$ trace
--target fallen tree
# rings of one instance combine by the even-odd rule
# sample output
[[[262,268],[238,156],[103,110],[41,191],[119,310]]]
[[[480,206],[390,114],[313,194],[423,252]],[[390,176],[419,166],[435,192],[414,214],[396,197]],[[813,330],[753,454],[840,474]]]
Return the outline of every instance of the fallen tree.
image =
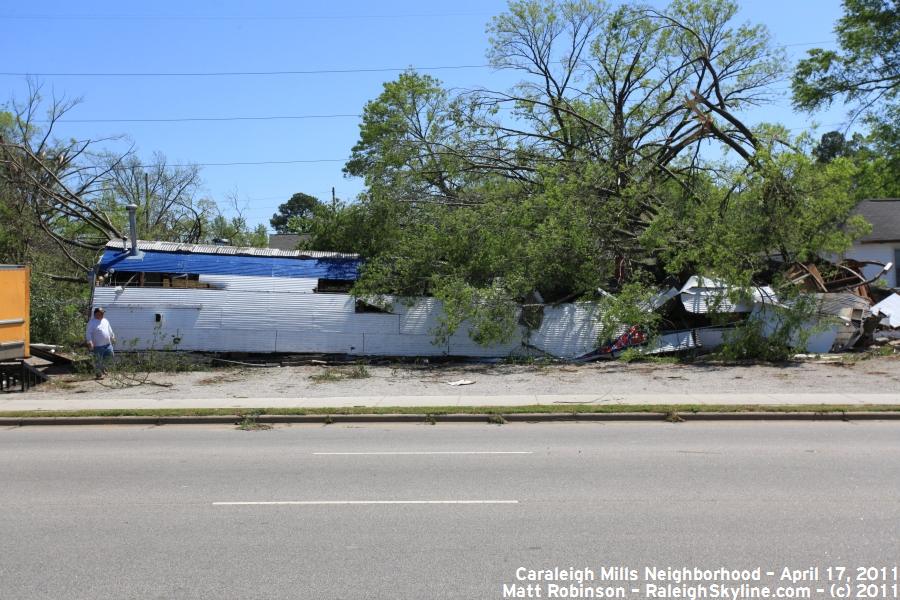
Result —
[[[465,322],[474,325],[473,338],[484,343],[505,340],[514,330],[520,305],[601,299],[597,289],[646,301],[667,284],[681,284],[693,273],[720,278],[741,289],[771,282],[779,264],[843,250],[865,225],[847,217],[853,205],[847,190],[856,166],[839,158],[823,166],[810,159],[808,139],[792,137],[779,126],[748,126],[742,114],[771,98],[771,85],[785,76],[783,55],[762,25],[735,24],[736,3],[675,0],[660,10],[633,3],[612,7],[600,2],[531,1],[511,2],[507,12],[491,20],[488,56],[496,68],[521,74],[520,83],[508,90],[479,89],[452,93],[431,77],[410,72],[385,85],[382,95],[366,104],[359,138],[345,171],[365,179],[367,189],[357,203],[325,209],[303,224],[312,248],[359,251],[369,260],[353,292],[360,295],[437,296],[447,312],[442,334],[449,334]]]

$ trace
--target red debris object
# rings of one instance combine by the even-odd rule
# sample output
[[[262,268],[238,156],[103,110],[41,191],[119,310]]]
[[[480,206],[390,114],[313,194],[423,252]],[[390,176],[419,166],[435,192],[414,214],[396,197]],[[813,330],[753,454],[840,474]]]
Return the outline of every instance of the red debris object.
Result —
[[[626,348],[641,345],[646,343],[648,339],[647,335],[636,326],[630,326],[627,331],[608,343],[597,349],[597,354],[609,354],[626,349]]]

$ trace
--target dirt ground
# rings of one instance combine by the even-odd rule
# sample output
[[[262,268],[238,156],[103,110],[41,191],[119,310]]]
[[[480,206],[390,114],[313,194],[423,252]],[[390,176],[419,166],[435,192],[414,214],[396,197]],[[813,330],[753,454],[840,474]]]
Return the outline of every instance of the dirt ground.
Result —
[[[142,385],[124,385],[118,376],[100,382],[81,376],[57,376],[50,383],[36,387],[28,394],[56,398],[90,397],[105,398],[262,398],[375,396],[458,395],[662,394],[661,400],[666,393],[697,393],[718,394],[741,393],[799,394],[869,392],[880,394],[900,394],[900,355],[837,363],[821,362],[799,362],[782,365],[728,365],[704,363],[677,364],[604,362],[579,365],[447,364],[440,365],[348,366],[305,366],[262,368],[236,368],[174,373],[152,373]],[[451,386],[447,383],[463,379],[473,381],[471,385]]]

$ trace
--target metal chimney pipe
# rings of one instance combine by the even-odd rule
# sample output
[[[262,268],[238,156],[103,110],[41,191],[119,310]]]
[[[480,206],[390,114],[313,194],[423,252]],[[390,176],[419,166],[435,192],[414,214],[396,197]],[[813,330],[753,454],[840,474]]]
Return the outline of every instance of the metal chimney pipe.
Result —
[[[133,204],[130,204],[126,206],[129,218],[130,234],[130,240],[131,244],[130,251],[130,256],[135,256],[138,254],[137,239],[137,228],[136,217],[137,205]]]

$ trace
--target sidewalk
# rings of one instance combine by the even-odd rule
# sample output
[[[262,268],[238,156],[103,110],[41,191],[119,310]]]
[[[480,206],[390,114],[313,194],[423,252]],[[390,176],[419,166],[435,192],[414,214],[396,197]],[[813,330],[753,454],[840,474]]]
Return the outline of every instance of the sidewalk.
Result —
[[[367,365],[360,374],[348,366],[314,366],[155,373],[138,385],[122,385],[114,380],[99,382],[92,379],[64,378],[36,387],[26,394],[0,394],[0,412],[24,411],[143,410],[215,409],[222,411],[260,408],[277,409],[372,409],[387,413],[391,407],[425,414],[431,406],[446,414],[453,407],[518,407],[540,405],[542,411],[566,412],[570,406],[590,406],[594,412],[619,405],[680,405],[683,411],[702,405],[738,406],[831,405],[841,406],[888,405],[900,407],[900,356],[875,358],[846,364],[800,363],[773,365],[728,366],[712,364],[624,364],[616,362],[579,365],[488,365],[480,364],[416,365]],[[462,380],[472,384],[453,386]]]
[[[616,393],[607,395],[587,394],[545,395],[526,394],[504,395],[479,395],[475,394],[367,396],[208,398],[163,397],[141,398],[78,397],[58,398],[47,397],[40,394],[11,394],[0,397],[0,412],[17,411],[62,411],[118,409],[185,409],[206,408],[235,409],[258,408],[336,408],[359,407],[383,408],[388,407],[518,406],[549,405],[562,408],[568,405],[762,405],[766,406],[789,405],[900,405],[900,395],[871,393],[817,393],[813,394],[793,393],[785,394],[751,393],[696,394],[680,393],[628,394]]]

